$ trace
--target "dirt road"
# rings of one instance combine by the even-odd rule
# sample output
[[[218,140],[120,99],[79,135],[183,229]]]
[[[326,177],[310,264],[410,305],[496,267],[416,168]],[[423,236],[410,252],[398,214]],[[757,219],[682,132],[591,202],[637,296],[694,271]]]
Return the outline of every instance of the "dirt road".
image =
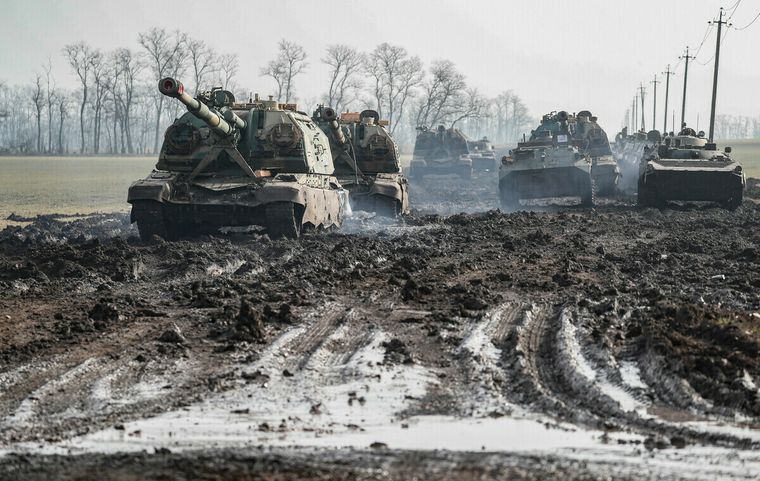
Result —
[[[760,230],[760,193],[753,182],[744,205],[734,213],[706,206],[671,206],[666,209],[637,209],[628,198],[606,200],[594,210],[564,205],[511,214],[498,213],[494,186],[481,178],[470,190],[450,178],[430,180],[415,190],[417,214],[395,224],[360,214],[341,232],[274,242],[257,233],[235,233],[174,243],[141,244],[122,213],[68,222],[40,217],[27,227],[9,227],[0,233],[0,449],[0,479],[85,479],[97,472],[104,479],[756,479],[760,474]]]

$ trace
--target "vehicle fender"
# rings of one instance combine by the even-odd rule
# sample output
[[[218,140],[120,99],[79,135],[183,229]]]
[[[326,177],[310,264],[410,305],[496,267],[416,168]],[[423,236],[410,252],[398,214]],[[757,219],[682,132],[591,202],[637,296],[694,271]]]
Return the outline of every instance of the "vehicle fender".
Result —
[[[398,182],[389,180],[379,179],[370,185],[369,194],[372,195],[380,195],[394,198],[401,201],[403,196],[403,188]]]
[[[265,185],[256,194],[257,200],[262,204],[274,202],[290,202],[301,205],[305,205],[307,201],[305,193],[306,187],[296,182],[272,182]]]

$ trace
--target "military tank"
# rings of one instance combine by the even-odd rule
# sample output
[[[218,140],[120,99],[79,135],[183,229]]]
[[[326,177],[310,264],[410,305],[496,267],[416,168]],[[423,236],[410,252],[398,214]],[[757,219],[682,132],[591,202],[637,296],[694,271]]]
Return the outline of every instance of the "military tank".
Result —
[[[460,130],[439,125],[436,130],[432,131],[426,127],[418,127],[418,133],[410,166],[410,175],[413,179],[421,180],[424,175],[433,174],[437,175],[448,174],[455,174],[464,179],[470,179],[472,175],[473,164],[466,136]]]
[[[231,92],[217,87],[194,98],[185,92],[183,83],[171,78],[164,78],[159,83],[160,92],[183,103],[189,109],[167,129],[155,170],[146,178],[131,184],[127,201],[132,204],[131,221],[136,222],[142,240],[149,240],[155,235],[171,240],[201,232],[211,232],[226,226],[263,226],[271,237],[298,237],[304,228],[328,228],[340,225],[348,207],[348,195],[335,177],[329,139],[307,115],[297,110],[295,105],[257,98],[238,104]]]
[[[484,137],[479,140],[468,140],[468,145],[472,162],[472,167],[473,171],[492,171],[497,168],[496,157],[494,147],[487,137]]]
[[[638,203],[643,206],[662,206],[668,201],[694,201],[715,202],[730,210],[738,208],[742,202],[745,178],[742,166],[735,160],[731,158],[731,146],[719,151],[716,144],[705,138],[703,132],[696,133],[684,124],[678,135],[666,136],[659,144],[645,148],[640,164],[640,172],[638,184]]]
[[[591,172],[598,189],[598,196],[609,196],[615,194],[620,176],[620,171],[610,146],[609,140],[606,133],[597,122],[597,117],[593,116],[588,110],[584,110],[575,115],[575,125],[570,127],[573,132],[573,136],[579,144],[580,149],[588,154],[592,160],[592,167]]]
[[[519,209],[521,199],[529,199],[579,196],[583,206],[592,206],[595,200],[596,184],[592,174],[592,161],[590,156],[579,149],[573,139],[570,126],[573,119],[566,111],[560,111],[544,115],[538,127],[532,131],[529,140],[518,143],[517,148],[510,150],[508,156],[503,157],[499,171],[499,186],[501,203],[503,207],[509,210]]]
[[[408,181],[402,173],[397,144],[385,127],[386,122],[381,120],[375,110],[365,110],[361,112],[347,112],[340,115],[331,107],[319,106],[314,112],[312,118],[330,138],[335,174],[342,186],[349,191],[352,209],[375,212],[379,215],[391,217],[409,213]]]

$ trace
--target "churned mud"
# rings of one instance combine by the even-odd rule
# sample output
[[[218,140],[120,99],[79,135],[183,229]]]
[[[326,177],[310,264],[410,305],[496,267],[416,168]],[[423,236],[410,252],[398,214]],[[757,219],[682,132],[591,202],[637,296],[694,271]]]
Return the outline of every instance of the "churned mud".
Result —
[[[0,479],[89,479],[358,479],[757,479],[760,474],[760,191],[752,180],[744,205],[734,212],[703,205],[672,205],[664,209],[638,209],[631,198],[605,199],[593,210],[569,202],[532,204],[519,213],[500,213],[494,175],[484,174],[468,185],[452,177],[427,178],[412,190],[416,214],[395,222],[360,213],[340,232],[306,235],[299,241],[271,240],[256,231],[232,232],[173,243],[140,243],[125,214],[102,214],[73,220],[51,216],[23,219],[29,225],[7,227],[0,236]]]

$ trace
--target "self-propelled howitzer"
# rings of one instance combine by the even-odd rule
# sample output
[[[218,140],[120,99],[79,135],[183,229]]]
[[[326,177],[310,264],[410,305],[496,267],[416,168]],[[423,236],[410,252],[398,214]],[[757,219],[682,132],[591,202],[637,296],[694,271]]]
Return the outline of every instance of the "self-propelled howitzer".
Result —
[[[314,112],[312,118],[330,136],[335,172],[342,186],[349,191],[353,210],[373,211],[379,215],[392,217],[409,212],[408,183],[401,170],[397,144],[386,127],[387,122],[380,120],[378,112],[371,110],[365,110],[361,112],[346,112],[340,115],[331,107],[319,106]]]
[[[159,81],[159,92],[183,103],[189,109],[167,129],[156,168],[149,177],[133,184],[129,190],[128,200],[132,205],[132,221],[136,222],[142,239],[149,240],[155,235],[168,239],[196,233],[217,231],[220,227],[259,225],[265,227],[271,237],[298,237],[304,227],[324,227],[339,226],[348,207],[347,193],[335,177],[329,140],[312,120],[293,105],[255,98],[239,104],[231,93],[218,87],[194,97],[186,93],[182,84],[170,77]]]

